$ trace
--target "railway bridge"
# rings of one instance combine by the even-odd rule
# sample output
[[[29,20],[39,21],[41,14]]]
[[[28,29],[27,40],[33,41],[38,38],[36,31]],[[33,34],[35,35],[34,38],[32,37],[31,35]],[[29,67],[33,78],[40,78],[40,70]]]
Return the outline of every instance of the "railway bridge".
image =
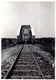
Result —
[[[19,35],[17,35],[17,42],[16,42],[17,44],[13,47],[12,47],[9,49],[5,49],[3,54],[3,51],[2,54],[2,59],[3,57],[1,68],[1,78],[4,79],[55,79],[55,70],[54,61],[54,57],[49,53],[51,52],[48,52],[42,49],[43,46],[40,44],[36,44],[35,41],[35,35],[32,34],[31,27],[30,25],[22,25],[20,31]]]

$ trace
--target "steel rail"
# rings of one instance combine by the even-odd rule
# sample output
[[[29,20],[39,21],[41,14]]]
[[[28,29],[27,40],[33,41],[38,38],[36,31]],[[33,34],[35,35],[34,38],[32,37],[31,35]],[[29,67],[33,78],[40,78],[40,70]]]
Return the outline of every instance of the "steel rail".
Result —
[[[44,79],[45,79],[44,74],[43,74],[41,69],[33,53],[29,45],[29,48],[31,52],[33,58],[35,62],[36,66],[39,70],[43,78]]]
[[[19,54],[18,54],[16,59],[9,69],[5,77],[4,78],[4,79],[8,79],[8,77],[9,77],[14,65],[15,65],[15,64],[17,60],[20,55],[24,45],[23,45],[21,49]]]

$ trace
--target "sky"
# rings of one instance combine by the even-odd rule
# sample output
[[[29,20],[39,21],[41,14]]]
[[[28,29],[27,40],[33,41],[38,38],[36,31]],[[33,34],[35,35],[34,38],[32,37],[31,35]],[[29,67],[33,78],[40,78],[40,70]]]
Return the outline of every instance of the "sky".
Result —
[[[2,5],[2,16],[1,14],[2,18],[2,32],[1,37],[4,38],[16,38],[17,37],[18,29],[20,29],[20,26],[23,25],[32,25],[32,26],[34,30],[35,36],[36,38],[47,37],[55,37],[55,3],[53,2],[3,2]]]

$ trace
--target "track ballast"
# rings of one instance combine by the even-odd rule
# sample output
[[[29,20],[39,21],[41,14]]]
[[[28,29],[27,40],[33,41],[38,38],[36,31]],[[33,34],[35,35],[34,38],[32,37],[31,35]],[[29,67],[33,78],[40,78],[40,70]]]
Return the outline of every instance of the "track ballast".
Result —
[[[14,63],[7,75],[5,78],[7,78],[7,79],[45,79],[45,78],[50,78],[50,77],[46,77],[46,75],[44,75],[44,72],[45,72],[44,67],[41,64],[45,64],[45,60],[43,60],[43,57],[41,58],[41,55],[37,54],[38,57],[38,59],[36,58],[36,54],[34,55],[34,53],[32,52],[31,47],[30,45],[27,44],[24,44],[24,46],[22,46],[22,48],[21,47],[20,54],[19,53]],[[42,59],[42,63],[41,63],[41,59]],[[48,75],[50,76],[49,74]],[[40,57],[40,58],[39,58]],[[42,68],[41,68],[42,67]]]

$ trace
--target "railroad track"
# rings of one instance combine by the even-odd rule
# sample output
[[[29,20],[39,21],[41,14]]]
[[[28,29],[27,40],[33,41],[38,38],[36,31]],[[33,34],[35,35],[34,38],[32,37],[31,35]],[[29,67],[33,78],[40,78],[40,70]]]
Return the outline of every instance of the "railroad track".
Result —
[[[10,68],[8,72],[7,75],[5,75],[5,77],[2,78],[7,78],[7,79],[22,79],[23,78],[23,79],[45,79],[45,78],[50,78],[50,77],[46,77],[46,75],[44,75],[44,72],[45,72],[44,67],[40,65],[42,65],[45,64],[45,60],[43,60],[43,58],[39,58],[40,57],[42,56],[37,54],[38,57],[38,59],[36,58],[36,54],[33,53],[30,46],[28,44],[24,44],[24,46],[21,48],[21,50],[20,50],[20,54],[18,54],[16,59]],[[42,59],[42,63],[41,63],[41,59]],[[48,74],[49,76],[51,76]],[[43,68],[42,67],[43,67]]]

